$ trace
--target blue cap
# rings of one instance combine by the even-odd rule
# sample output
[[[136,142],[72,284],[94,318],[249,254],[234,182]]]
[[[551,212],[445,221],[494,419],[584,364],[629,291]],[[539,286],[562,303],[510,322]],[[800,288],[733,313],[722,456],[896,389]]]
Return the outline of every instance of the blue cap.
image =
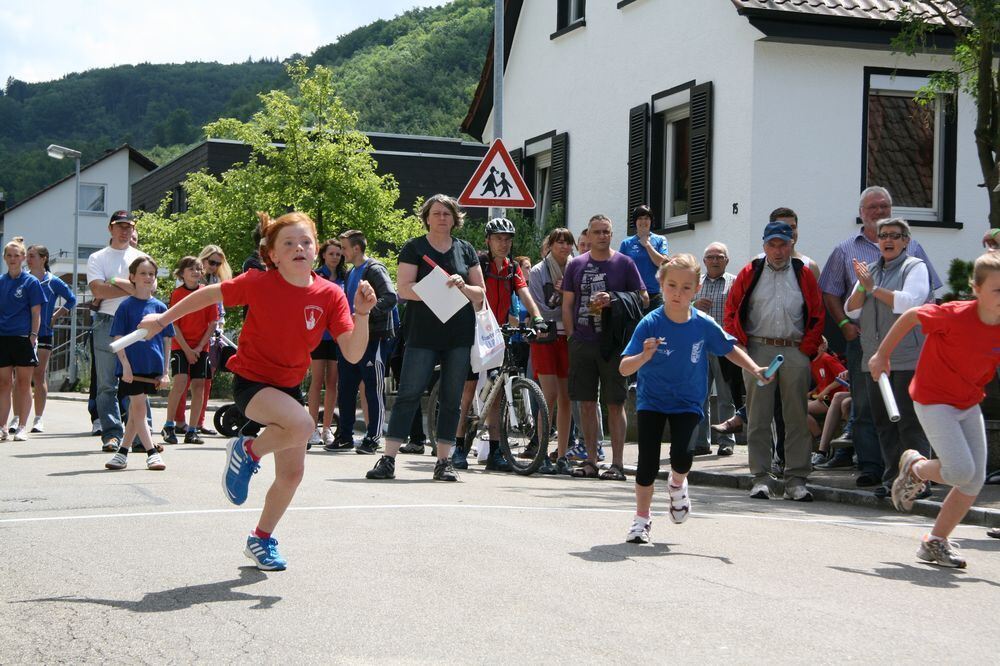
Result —
[[[765,243],[773,239],[780,239],[789,242],[793,242],[793,230],[787,223],[775,221],[770,223],[765,227],[763,238]]]

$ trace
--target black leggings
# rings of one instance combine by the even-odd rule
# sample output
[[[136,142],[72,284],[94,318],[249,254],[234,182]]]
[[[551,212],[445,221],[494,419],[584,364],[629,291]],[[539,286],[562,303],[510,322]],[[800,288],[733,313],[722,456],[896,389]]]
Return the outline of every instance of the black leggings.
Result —
[[[702,419],[695,413],[675,413],[669,414],[653,411],[642,410],[637,412],[638,440],[638,460],[635,484],[646,487],[653,485],[659,470],[661,444],[666,423],[670,423],[670,456],[671,468],[678,473],[685,474],[691,470],[693,457],[690,447],[692,436]]]

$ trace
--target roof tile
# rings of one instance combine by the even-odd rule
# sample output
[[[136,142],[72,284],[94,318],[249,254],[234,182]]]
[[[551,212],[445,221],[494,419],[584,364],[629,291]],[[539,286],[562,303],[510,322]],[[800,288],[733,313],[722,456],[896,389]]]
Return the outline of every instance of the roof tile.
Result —
[[[868,19],[882,21],[894,21],[899,19],[902,10],[908,8],[917,16],[925,17],[932,23],[943,24],[933,6],[940,6],[957,25],[966,26],[971,25],[952,1],[931,2],[915,0],[731,0],[738,9],[753,9],[787,13],[808,14],[819,16]]]

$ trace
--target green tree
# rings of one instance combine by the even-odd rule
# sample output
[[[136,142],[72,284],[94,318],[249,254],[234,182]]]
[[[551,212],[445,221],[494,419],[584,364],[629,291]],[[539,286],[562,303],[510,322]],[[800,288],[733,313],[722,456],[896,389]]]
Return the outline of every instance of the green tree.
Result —
[[[996,191],[1000,182],[1000,69],[996,55],[1000,45],[1000,4],[995,0],[927,0],[902,9],[899,16],[904,26],[893,43],[894,49],[912,55],[930,48],[934,35],[944,28],[955,37],[952,69],[931,75],[929,85],[918,93],[918,100],[930,100],[936,93],[963,90],[975,99],[977,115],[974,133],[978,158],[989,201],[989,222],[991,227],[1000,229],[1000,192]]]

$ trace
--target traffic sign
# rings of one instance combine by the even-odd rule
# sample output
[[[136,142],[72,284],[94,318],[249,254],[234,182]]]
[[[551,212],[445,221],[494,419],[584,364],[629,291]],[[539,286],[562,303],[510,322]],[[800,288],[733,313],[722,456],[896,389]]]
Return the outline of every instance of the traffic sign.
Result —
[[[477,207],[518,208],[535,208],[535,202],[512,158],[500,139],[496,138],[459,198],[459,203],[464,206]]]

